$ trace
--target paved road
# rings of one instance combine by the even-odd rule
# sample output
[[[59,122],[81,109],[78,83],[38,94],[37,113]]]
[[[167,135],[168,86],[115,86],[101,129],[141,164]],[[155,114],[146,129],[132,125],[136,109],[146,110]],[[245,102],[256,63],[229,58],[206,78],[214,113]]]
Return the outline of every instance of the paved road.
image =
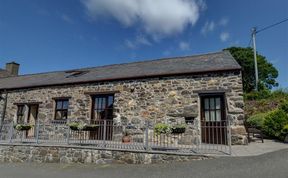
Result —
[[[79,164],[75,165],[53,164],[0,164],[0,178],[69,178],[125,178],[186,178],[191,177],[200,178],[225,178],[223,177],[232,178],[253,178],[288,178],[288,149],[253,157],[223,157],[215,159],[180,163],[153,165],[85,165]]]

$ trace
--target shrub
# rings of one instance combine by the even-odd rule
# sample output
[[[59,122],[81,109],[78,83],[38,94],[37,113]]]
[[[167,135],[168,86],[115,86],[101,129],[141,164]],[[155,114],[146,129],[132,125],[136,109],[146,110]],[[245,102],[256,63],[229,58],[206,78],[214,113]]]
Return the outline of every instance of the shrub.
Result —
[[[268,90],[266,89],[262,89],[264,90],[257,91],[253,91],[249,93],[244,94],[244,99],[247,100],[255,100],[266,99],[270,97],[271,96],[271,92]]]
[[[157,135],[162,134],[167,134],[171,133],[171,127],[167,124],[159,123],[155,125],[154,130]]]
[[[266,117],[268,113],[258,113],[260,114],[256,114],[250,117],[246,120],[246,124],[249,126],[256,127],[258,129],[262,130],[263,128],[265,117]]]
[[[283,128],[287,123],[288,125],[288,116],[284,111],[280,109],[276,109],[276,110],[269,112],[267,116],[265,118],[264,122],[264,126],[263,128],[265,133],[269,136],[282,140],[284,139],[282,136],[281,132]]]
[[[288,133],[288,124],[286,124],[283,128],[281,132],[282,132],[283,136],[286,136]]]
[[[286,101],[282,103],[279,108],[282,110],[287,114],[288,114],[288,101]]]

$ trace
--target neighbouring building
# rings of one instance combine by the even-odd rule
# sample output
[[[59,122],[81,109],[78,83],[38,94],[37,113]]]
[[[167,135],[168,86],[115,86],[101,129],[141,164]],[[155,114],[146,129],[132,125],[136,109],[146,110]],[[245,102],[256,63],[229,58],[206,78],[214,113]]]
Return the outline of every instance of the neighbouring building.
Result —
[[[216,143],[216,140],[227,140],[227,134],[226,125],[231,124],[232,144],[245,144],[247,139],[245,129],[243,125],[244,120],[242,78],[240,66],[228,51],[219,52],[201,55],[170,58],[104,66],[62,71],[23,75],[17,75],[19,65],[15,63],[7,64],[6,70],[0,70],[0,116],[2,120],[12,120],[16,123],[27,122],[34,124],[38,120],[42,122],[60,122],[82,121],[88,123],[97,120],[108,120],[117,125],[126,125],[133,126],[135,133],[142,128],[147,120],[157,123],[163,123],[172,124],[178,122],[188,123],[189,127],[186,131],[185,142],[191,142],[191,144],[204,143]],[[117,134],[111,131],[111,140]]]

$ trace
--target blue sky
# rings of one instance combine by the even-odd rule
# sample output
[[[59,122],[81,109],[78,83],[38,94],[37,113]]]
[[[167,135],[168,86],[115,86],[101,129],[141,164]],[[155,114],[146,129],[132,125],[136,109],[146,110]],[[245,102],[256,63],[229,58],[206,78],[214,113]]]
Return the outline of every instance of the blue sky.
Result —
[[[282,0],[241,0],[236,1],[226,0],[138,0],[49,0],[0,0],[0,67],[4,67],[6,62],[15,61],[21,64],[21,74],[34,73],[77,68],[127,62],[150,59],[213,52],[232,46],[241,46],[246,47],[249,43],[251,27],[255,26],[259,29],[284,19],[288,17],[288,0]],[[276,67],[279,71],[279,81],[281,87],[288,87],[288,22],[257,34],[257,51],[266,56]]]

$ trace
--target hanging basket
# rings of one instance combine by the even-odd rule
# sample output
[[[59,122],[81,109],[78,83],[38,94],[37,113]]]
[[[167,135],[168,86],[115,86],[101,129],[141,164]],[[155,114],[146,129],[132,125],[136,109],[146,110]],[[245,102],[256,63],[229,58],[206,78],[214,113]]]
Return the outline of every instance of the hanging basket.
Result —
[[[18,124],[14,126],[15,129],[19,131],[27,131],[31,129],[32,127],[32,125],[30,125]]]

